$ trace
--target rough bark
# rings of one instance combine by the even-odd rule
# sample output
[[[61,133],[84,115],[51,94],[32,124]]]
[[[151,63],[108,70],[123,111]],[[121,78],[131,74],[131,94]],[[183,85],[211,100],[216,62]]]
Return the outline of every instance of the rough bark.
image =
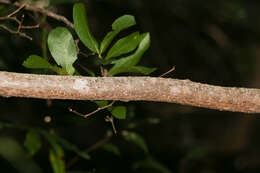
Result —
[[[251,113],[260,113],[260,89],[256,89],[216,86],[198,83],[187,80],[182,80],[165,78],[143,77],[93,77],[71,76],[43,75],[28,74],[5,72],[0,72],[0,96],[7,97],[25,97],[47,99],[61,99],[84,100],[109,100],[132,101],[139,101],[137,100],[175,103],[213,109]]]

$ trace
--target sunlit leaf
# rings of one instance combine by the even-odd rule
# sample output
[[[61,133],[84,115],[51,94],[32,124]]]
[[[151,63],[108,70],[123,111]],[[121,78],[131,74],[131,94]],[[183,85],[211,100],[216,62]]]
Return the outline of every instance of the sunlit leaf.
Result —
[[[112,115],[118,119],[125,119],[126,117],[126,107],[124,106],[113,106],[111,112]]]
[[[63,27],[57,27],[49,33],[48,38],[48,46],[51,53],[57,64],[62,66],[63,70],[64,69],[71,75],[73,74],[75,70],[73,66],[73,63],[76,61],[77,57],[77,51],[75,43],[73,38],[71,34],[67,28]]]
[[[61,157],[52,149],[51,148],[49,155],[49,159],[51,163],[53,170],[54,173],[65,173],[65,163],[62,157]]]
[[[123,68],[131,67],[136,65],[140,60],[145,51],[149,48],[150,44],[150,37],[149,33],[146,33],[141,35],[142,39],[137,49],[134,54],[124,58],[122,58],[118,60],[113,61],[113,64],[115,64],[109,71],[110,75],[115,75],[121,72]]]
[[[142,138],[144,137],[142,137],[136,133],[132,132],[125,131],[124,130],[122,134],[125,139],[126,140],[130,142],[132,142],[136,144],[141,148],[145,151],[144,152],[148,153],[148,148],[144,139]]]
[[[110,143],[102,145],[102,149],[103,149],[114,154],[118,156],[120,155],[120,152],[117,146],[113,144]]]
[[[99,53],[99,48],[98,43],[92,35],[89,29],[88,22],[86,15],[86,11],[83,3],[76,3],[73,8],[73,15],[74,27],[77,34],[84,45],[92,51],[96,53]]]
[[[24,145],[27,149],[28,150],[30,155],[34,155],[37,151],[38,152],[41,147],[41,138],[40,136],[36,131],[32,130],[28,132],[27,131],[26,137],[24,143]]]
[[[151,157],[146,158],[145,160],[139,161],[134,164],[133,163],[133,168],[136,169],[141,168],[152,169],[162,173],[171,173],[171,171],[169,169],[159,162]]]
[[[124,54],[128,53],[134,50],[138,45],[140,40],[139,39],[139,33],[137,32],[135,32],[131,34],[130,35],[123,38],[119,40],[112,46],[108,52],[106,57],[104,58],[107,60],[113,57],[116,57],[121,55]]]
[[[107,48],[111,42],[114,38],[120,31],[125,29],[136,24],[134,16],[128,15],[124,15],[118,18],[113,22],[112,27],[113,31],[107,33],[107,34],[101,43],[100,48],[100,53],[101,53],[105,52]]]

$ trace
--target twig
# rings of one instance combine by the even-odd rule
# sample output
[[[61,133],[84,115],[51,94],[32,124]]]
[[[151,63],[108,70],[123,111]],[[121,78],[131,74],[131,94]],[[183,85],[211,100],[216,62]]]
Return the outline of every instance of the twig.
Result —
[[[37,12],[44,14],[47,16],[62,22],[66,24],[68,26],[72,28],[74,28],[73,24],[66,18],[64,16],[60,15],[57,14],[51,11],[41,8],[36,7],[26,4],[26,6],[24,8],[25,10]],[[11,4],[17,7],[22,8],[20,7],[25,5],[18,2],[17,1],[12,4],[10,1],[4,0],[0,0],[0,3],[9,4]]]
[[[113,116],[111,116],[107,115],[105,118],[105,119],[106,122],[110,122],[112,126],[114,133],[117,134],[117,131],[115,127],[114,122]]]
[[[23,5],[22,5],[17,9],[11,13],[6,16],[2,17],[0,17],[0,20],[11,20],[15,21],[18,25],[17,30],[15,31],[11,29],[4,25],[0,24],[0,27],[9,32],[13,34],[17,34],[22,37],[26,38],[30,40],[32,40],[32,37],[31,37],[24,33],[19,30],[24,29],[31,29],[38,28],[39,26],[39,24],[31,26],[23,26],[24,15],[22,15],[22,19],[20,20],[19,20],[15,17],[13,15],[17,14],[21,9],[25,7],[24,3]]]
[[[160,77],[162,77],[174,71],[175,70],[175,66],[174,65],[171,69],[159,76]]]
[[[93,145],[89,147],[88,147],[81,152],[85,152],[88,153],[90,152],[97,149],[98,148],[104,144],[108,142],[111,137],[110,136],[106,136],[105,138],[97,142]],[[80,157],[78,156],[73,157],[70,161],[68,161],[66,165],[66,169],[68,169],[72,167],[75,163],[79,161]]]
[[[23,8],[25,7],[25,4],[21,4],[21,6],[14,11],[8,15],[6,16],[9,17],[10,17],[17,13]]]
[[[114,101],[111,102],[111,103],[105,106],[101,107],[99,107],[94,111],[84,115],[85,114],[82,114],[70,108],[69,107],[69,111],[74,113],[75,114],[85,118],[89,117],[89,116],[94,114],[97,113],[97,112],[110,107],[116,102]]]
[[[0,27],[13,34],[17,34],[22,37],[26,38],[30,40],[32,40],[32,37],[29,36],[22,32],[16,31],[14,31],[10,29],[4,25],[0,24]]]

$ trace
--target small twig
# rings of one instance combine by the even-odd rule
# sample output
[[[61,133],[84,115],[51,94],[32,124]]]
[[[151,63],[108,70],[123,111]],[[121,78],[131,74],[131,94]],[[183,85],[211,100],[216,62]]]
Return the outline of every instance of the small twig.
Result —
[[[2,17],[0,17],[0,20],[11,20],[15,21],[18,25],[17,30],[15,31],[11,29],[4,25],[0,24],[0,27],[5,30],[13,34],[17,34],[22,37],[26,38],[30,40],[32,40],[32,37],[29,36],[25,33],[21,32],[21,29],[31,29],[38,28],[39,26],[39,24],[31,26],[23,26],[24,16],[23,14],[21,20],[18,20],[17,17],[12,16],[16,14],[21,10],[21,9],[25,7],[25,4],[22,4],[19,8],[14,11],[6,16]],[[6,0],[5,2],[7,2]]]
[[[66,18],[64,16],[60,15],[57,14],[51,11],[47,10],[43,8],[40,8],[32,6],[28,4],[27,3],[25,7],[24,4],[22,4],[16,1],[17,2],[11,3],[10,1],[4,0],[0,0],[0,3],[8,4],[12,4],[14,6],[21,8],[21,6],[24,6],[24,9],[30,11],[38,12],[46,15],[47,16],[62,22],[66,24],[68,26],[72,28],[74,28],[73,24]]]
[[[85,115],[78,112],[70,108],[68,108],[70,112],[73,112],[75,114],[85,118],[89,117],[89,116],[94,114],[97,113],[97,112],[110,107],[116,102],[114,101],[111,102],[111,103],[105,106],[97,108],[96,110],[87,114],[85,114]]]
[[[162,77],[174,71],[175,70],[175,66],[174,65],[171,69],[159,76],[160,77]]]
[[[106,122],[110,122],[112,126],[114,133],[117,134],[117,131],[115,127],[114,122],[113,116],[111,116],[107,115],[105,118],[105,119]]]
[[[85,152],[87,153],[97,149],[98,148],[104,144],[108,142],[111,137],[112,136],[106,136],[105,138],[97,142],[93,145],[89,147],[88,147],[81,152]],[[68,161],[66,165],[66,169],[68,169],[72,167],[75,163],[79,161],[80,157],[78,156],[73,157],[70,161]]]
[[[17,31],[12,30],[5,26],[6,25],[1,25],[0,23],[0,27],[13,34],[17,34],[22,37],[26,38],[30,40],[32,40],[32,37],[29,36],[24,33]]]
[[[6,16],[9,17],[10,17],[17,13],[23,8],[25,7],[25,4],[22,4],[21,6],[14,11],[8,15]]]

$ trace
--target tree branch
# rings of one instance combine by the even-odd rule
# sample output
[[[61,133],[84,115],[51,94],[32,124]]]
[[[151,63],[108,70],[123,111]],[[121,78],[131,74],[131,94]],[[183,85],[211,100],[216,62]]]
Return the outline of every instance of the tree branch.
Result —
[[[176,103],[213,109],[251,113],[260,113],[260,89],[239,88],[233,87],[223,87],[204,84],[193,82],[189,80],[182,80],[165,78],[143,77],[93,77],[71,76],[43,75],[27,74],[4,72],[0,72],[0,96],[7,97],[26,97],[48,99],[61,99],[84,100],[109,100],[132,101],[138,101],[136,100],[163,102]]]
[[[62,22],[66,24],[68,26],[72,28],[74,28],[73,24],[66,18],[64,16],[60,15],[57,14],[51,11],[47,10],[43,8],[34,7],[34,6],[27,5],[23,8],[29,11],[32,11],[41,13],[46,15],[47,16]],[[13,4],[11,5],[19,7],[24,6],[24,5],[16,1],[17,2],[11,3],[11,1],[7,0],[0,0],[0,3],[9,4]]]

